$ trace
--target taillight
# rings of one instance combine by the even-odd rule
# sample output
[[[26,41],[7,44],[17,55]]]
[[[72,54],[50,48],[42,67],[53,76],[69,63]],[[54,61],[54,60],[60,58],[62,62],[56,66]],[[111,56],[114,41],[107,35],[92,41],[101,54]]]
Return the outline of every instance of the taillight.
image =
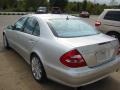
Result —
[[[100,21],[96,21],[95,24],[96,28],[97,27],[101,25],[101,22]]]
[[[66,53],[62,56],[60,58],[61,63],[65,65],[66,66],[73,68],[83,67],[87,65],[84,59],[80,53],[75,49],[76,50],[72,50]]]

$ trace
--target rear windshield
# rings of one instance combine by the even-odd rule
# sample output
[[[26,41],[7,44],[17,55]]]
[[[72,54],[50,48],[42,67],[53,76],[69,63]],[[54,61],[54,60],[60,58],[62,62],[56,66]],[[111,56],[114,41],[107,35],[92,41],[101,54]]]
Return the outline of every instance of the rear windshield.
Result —
[[[60,37],[78,37],[87,36],[99,34],[99,32],[94,28],[86,23],[82,21],[77,19],[78,20],[74,19],[76,20],[71,19],[67,20],[67,19],[62,20],[64,19],[56,19],[54,20],[49,20],[48,24],[50,28],[53,32],[55,36]]]

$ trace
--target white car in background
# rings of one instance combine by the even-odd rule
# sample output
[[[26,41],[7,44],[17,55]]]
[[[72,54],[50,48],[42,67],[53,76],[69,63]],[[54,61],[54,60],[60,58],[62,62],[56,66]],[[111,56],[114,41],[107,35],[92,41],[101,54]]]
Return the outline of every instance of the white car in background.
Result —
[[[48,8],[46,7],[38,7],[37,12],[36,10],[36,14],[44,14],[48,13]]]
[[[98,29],[104,33],[111,36],[118,38],[120,42],[120,9],[105,9],[101,15],[99,17],[95,24],[95,25],[97,28]]]
[[[108,76],[112,73],[119,69],[120,65],[119,48],[118,40],[114,38],[101,33],[94,28],[87,24],[78,17],[67,15],[42,14],[40,15],[32,14],[34,15],[26,15],[20,18],[14,25],[6,27],[3,33],[3,37],[4,45],[6,48],[10,47],[17,51],[31,66],[32,73],[35,80],[39,82],[45,81],[47,77],[48,78],[58,82],[62,84],[67,85],[71,87],[77,87],[89,84],[95,82]]]

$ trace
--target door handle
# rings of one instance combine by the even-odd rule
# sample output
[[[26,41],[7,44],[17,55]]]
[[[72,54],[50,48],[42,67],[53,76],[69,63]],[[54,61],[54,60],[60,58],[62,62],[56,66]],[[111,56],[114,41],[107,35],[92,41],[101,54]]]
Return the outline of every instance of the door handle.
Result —
[[[18,38],[20,38],[18,34],[17,37]]]
[[[36,42],[32,39],[29,39],[30,44],[31,43],[32,43]]]
[[[32,39],[30,39],[30,41],[35,41]]]

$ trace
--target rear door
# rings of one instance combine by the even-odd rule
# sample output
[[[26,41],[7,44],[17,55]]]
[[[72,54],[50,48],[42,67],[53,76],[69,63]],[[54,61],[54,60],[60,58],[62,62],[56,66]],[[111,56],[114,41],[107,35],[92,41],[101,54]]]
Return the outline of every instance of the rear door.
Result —
[[[120,32],[120,11],[108,11],[104,17],[102,21],[102,25],[101,26],[102,30],[105,30],[106,32],[111,31],[115,31]]]
[[[25,61],[26,59],[28,63],[29,62],[28,59],[29,61],[29,56],[31,52],[32,49],[38,40],[39,38],[40,33],[40,29],[39,24],[36,18],[32,17],[28,17],[30,18],[26,21],[25,27],[24,25],[24,30],[21,34],[20,32],[19,35],[20,39],[19,37],[19,43],[20,47],[19,48],[21,49],[21,53],[22,55],[25,59]]]

